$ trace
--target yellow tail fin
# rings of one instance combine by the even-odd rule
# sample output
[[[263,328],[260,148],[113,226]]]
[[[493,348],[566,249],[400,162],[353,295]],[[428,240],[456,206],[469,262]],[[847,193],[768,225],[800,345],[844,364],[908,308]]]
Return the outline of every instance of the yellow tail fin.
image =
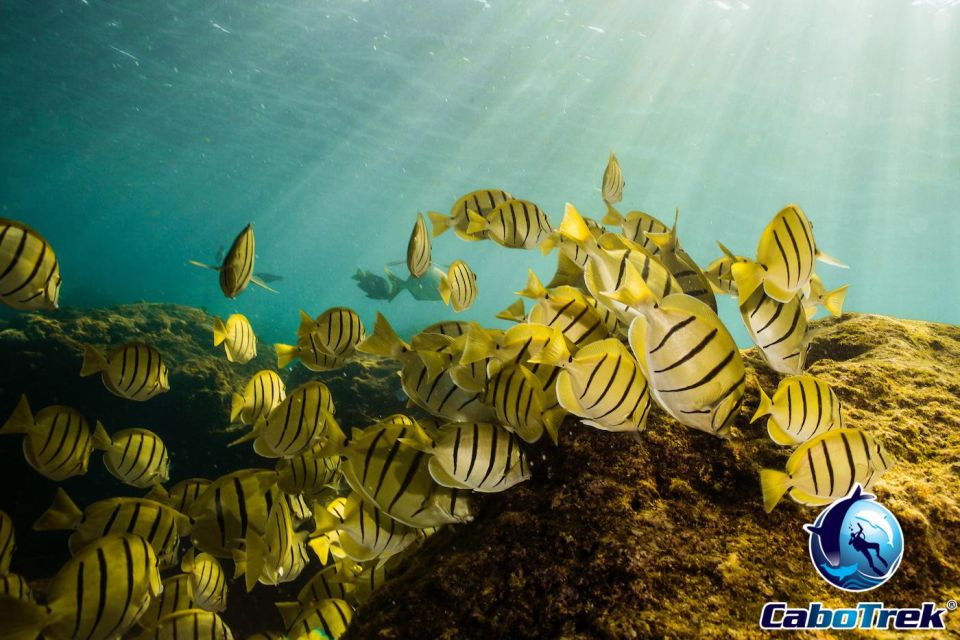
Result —
[[[738,262],[731,265],[731,273],[738,289],[738,300],[740,305],[744,304],[763,282],[763,278],[764,271],[763,267],[757,263],[752,261]]]
[[[248,593],[252,590],[259,580],[266,567],[266,562],[269,551],[267,544],[261,536],[252,530],[248,529],[244,550],[242,553],[245,554],[245,565],[244,570],[245,586]]]
[[[491,334],[478,324],[473,322],[466,335],[466,340],[463,351],[460,358],[460,363],[464,365],[468,365],[488,358],[496,348],[496,342]]]
[[[469,222],[466,231],[469,234],[475,234],[487,230],[489,227],[489,223],[484,217],[473,211],[468,211],[468,218]]]
[[[102,371],[107,368],[108,364],[99,351],[89,345],[84,345],[84,353],[82,366],[80,374],[81,377],[86,377]]]
[[[330,538],[324,534],[309,540],[308,545],[313,551],[320,561],[321,565],[325,565],[329,557],[330,547]]]
[[[602,223],[607,225],[620,226],[626,221],[620,212],[610,204],[606,202],[607,212],[601,220]]]
[[[779,471],[768,469],[761,469],[760,474],[760,479],[765,512],[770,513],[783,496],[789,487],[789,476],[785,473]]]
[[[194,568],[195,564],[195,551],[193,547],[190,547],[183,557],[180,566],[182,571],[188,573],[192,572]]]
[[[40,516],[33,526],[34,531],[61,530],[71,530],[76,528],[80,523],[83,517],[83,513],[69,497],[62,488],[58,488],[55,494],[53,503],[49,509]]]
[[[240,417],[245,406],[245,401],[242,395],[236,393],[232,394],[231,413],[231,423],[236,422]]]
[[[219,317],[215,317],[213,328],[213,342],[215,347],[218,346],[224,342],[227,336],[227,332],[226,327],[223,322]]]
[[[401,340],[384,316],[378,312],[373,333],[356,347],[358,352],[387,357],[396,357],[410,350],[410,346]]]
[[[534,364],[544,364],[561,367],[572,361],[571,355],[566,343],[566,340],[561,330],[555,326],[554,329],[554,335],[546,345],[536,354],[529,358],[527,362]]]
[[[531,268],[528,272],[528,278],[526,288],[515,292],[516,295],[538,300],[547,296],[548,292],[536,275],[534,271]]]
[[[277,364],[278,368],[283,368],[289,365],[294,360],[299,357],[300,351],[299,347],[290,345],[276,343],[274,347],[277,357]]]
[[[432,236],[437,237],[443,234],[451,227],[453,222],[451,217],[445,215],[434,211],[428,211],[428,216],[430,219],[432,226]]]
[[[558,231],[554,230],[549,233],[540,244],[540,252],[545,256],[549,254],[560,242],[560,236]]]
[[[565,214],[559,229],[561,235],[579,244],[586,243],[592,236],[584,220],[577,210],[571,203],[567,203],[565,209]]]
[[[0,435],[21,434],[26,434],[35,428],[35,421],[25,394],[22,394],[20,399],[12,415],[0,429]]]
[[[845,285],[831,292],[826,293],[823,298],[823,306],[835,317],[840,317],[842,314],[842,309],[848,289],[848,285]]]
[[[762,417],[770,414],[772,409],[772,402],[762,388],[759,388],[760,400],[758,408],[750,421],[751,423],[755,422]]]
[[[624,277],[620,288],[615,291],[601,293],[611,299],[622,303],[630,307],[635,308],[647,305],[656,301],[656,297],[650,289],[644,279],[631,262],[627,261],[624,264]]]
[[[17,598],[11,595],[0,596],[0,618],[3,622],[2,639],[7,640],[35,640],[44,629],[54,624],[62,615],[56,613],[48,607]]]
[[[562,423],[568,412],[561,407],[556,407],[547,411],[543,415],[543,420],[546,431],[554,445],[558,445],[558,430]]]
[[[518,299],[504,310],[495,315],[497,318],[514,322],[526,322],[526,315],[524,307],[524,302],[522,299]]]
[[[300,602],[277,602],[275,605],[282,618],[285,629],[290,629],[302,610],[303,606]],[[308,637],[315,635],[319,635],[312,632]]]
[[[256,439],[266,426],[266,420],[261,416],[253,426],[250,431],[239,438],[227,444],[227,446],[232,447],[245,442]]]
[[[92,439],[93,443],[93,448],[98,450],[109,451],[115,447],[111,437],[106,431],[101,422],[97,421]]]

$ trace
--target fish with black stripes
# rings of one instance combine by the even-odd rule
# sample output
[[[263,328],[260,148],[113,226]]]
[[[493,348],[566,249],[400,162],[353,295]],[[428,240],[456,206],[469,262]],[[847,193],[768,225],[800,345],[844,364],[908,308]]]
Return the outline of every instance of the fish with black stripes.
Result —
[[[249,529],[262,533],[265,529],[270,508],[275,498],[277,475],[273,470],[253,468],[234,471],[214,480],[190,507],[187,513],[193,523],[190,532],[191,542],[200,550],[219,558],[231,558],[233,549],[243,542]]]
[[[300,310],[301,322],[296,335],[300,338],[310,335],[315,336],[320,350],[335,358],[347,358],[352,355],[357,345],[365,339],[365,328],[359,316],[354,310],[344,307],[335,307],[326,310],[315,319],[304,311]]]
[[[443,335],[447,335],[455,338],[466,334],[469,330],[471,326],[470,322],[459,320],[446,320],[434,323],[421,330],[419,334],[426,334],[437,333]]]
[[[525,363],[529,356],[535,354],[554,337],[554,332],[548,325],[530,322],[513,326],[505,332],[487,329],[474,322],[468,333],[459,360],[462,365],[487,361],[488,374],[493,375],[508,363],[520,364]]]
[[[109,391],[119,397],[136,401],[145,401],[169,390],[169,371],[157,349],[145,343],[133,341],[111,350],[105,359],[93,346],[86,345],[80,376],[85,377],[101,372],[103,383]]]
[[[23,223],[0,217],[0,301],[13,309],[28,311],[57,309],[60,287],[62,283],[58,260],[53,249],[44,237]]]
[[[0,575],[0,599],[5,597],[32,602],[36,602],[36,597],[25,578],[18,574],[8,572]]]
[[[456,312],[461,312],[471,307],[477,297],[478,291],[476,275],[463,260],[455,260],[450,266],[448,272],[440,279],[439,292],[444,303],[449,306]]]
[[[322,637],[337,640],[345,634],[353,617],[353,608],[346,602],[339,599],[323,599],[306,606],[301,606],[285,607],[283,602],[276,604],[284,620],[287,640],[310,640],[322,632]]]
[[[232,424],[239,420],[242,424],[252,426],[262,418],[266,418],[272,410],[282,403],[286,396],[286,386],[277,372],[270,370],[261,370],[252,376],[245,386],[242,394],[234,393],[232,397],[230,419]]]
[[[162,579],[162,591],[159,597],[153,599],[147,609],[138,621],[138,625],[144,630],[155,629],[161,618],[174,612],[192,609],[197,607],[193,594],[193,584],[191,576],[181,573]]]
[[[775,443],[782,445],[792,445],[799,444],[829,430],[843,428],[843,420],[840,401],[833,389],[825,382],[809,375],[784,377],[780,382],[771,400],[760,387],[760,404],[750,422],[754,422],[768,415],[767,424],[768,434]]]
[[[250,440],[254,440],[254,451],[259,455],[270,458],[291,457],[310,450],[319,443],[326,447],[326,455],[337,454],[347,438],[333,416],[335,410],[331,394],[326,386],[318,381],[309,381],[293,391],[265,417],[261,416],[248,433],[229,444],[233,446]]]
[[[136,640],[233,640],[234,636],[229,628],[216,613],[203,609],[196,608],[174,611],[162,617],[156,622],[156,626],[147,630],[136,636]]]
[[[50,480],[59,481],[72,477],[86,474],[93,445],[92,433],[86,420],[78,411],[69,407],[58,405],[46,407],[33,415],[26,396],[22,395],[12,415],[0,429],[0,435],[24,434],[23,450],[26,461],[39,473]]]
[[[191,547],[182,558],[180,568],[189,577],[191,588],[191,593],[197,607],[211,611],[220,612],[227,610],[228,588],[226,575],[220,562],[213,555],[203,552],[197,553]]]
[[[360,572],[361,567],[351,560],[347,559],[338,561],[316,572],[310,579],[298,592],[297,599],[301,606],[306,606],[314,602],[328,598],[335,598],[347,601],[353,600],[354,583]]]
[[[816,333],[808,331],[808,320],[798,293],[786,302],[781,302],[767,295],[763,287],[757,287],[752,294],[740,306],[740,313],[744,323],[753,341],[760,349],[761,354],[771,368],[776,372],[787,375],[799,375],[804,371],[808,347]],[[739,287],[743,286],[742,276],[735,275]]]
[[[0,510],[0,577],[8,573],[12,556],[16,548],[16,542],[15,527],[12,519],[5,511]]]
[[[642,211],[629,211],[625,217],[611,205],[607,203],[607,212],[602,219],[603,224],[620,226],[623,237],[637,244],[655,256],[660,252],[659,246],[645,235],[648,233],[668,233],[671,229],[657,218]]]
[[[484,233],[490,238],[505,248],[528,249],[536,248],[554,231],[545,212],[534,203],[525,200],[513,199],[502,203],[484,216],[472,211],[468,212],[469,223],[467,229],[469,235]]]
[[[411,276],[419,278],[425,274],[430,267],[431,263],[431,241],[423,215],[418,212],[416,222],[408,243],[406,259],[406,263]]]
[[[93,447],[104,451],[103,460],[106,467],[111,474],[124,483],[137,488],[143,488],[165,483],[169,478],[170,460],[167,447],[157,434],[147,429],[135,428],[121,430],[111,435],[107,433],[101,423],[97,422],[93,437]]]
[[[276,293],[262,278],[254,273],[254,268],[256,255],[255,248],[255,240],[252,223],[246,226],[238,235],[225,255],[220,266],[209,265],[197,261],[189,260],[189,264],[219,272],[220,287],[225,296],[230,299],[234,299],[248,287],[251,283],[271,292]]]
[[[407,548],[419,539],[419,533],[416,528],[403,524],[364,499],[355,491],[347,496],[341,520],[325,510],[320,510],[316,523],[316,532],[338,531],[340,545],[347,557],[357,562],[363,562],[375,559],[382,561]]]
[[[558,430],[567,412],[562,406],[547,408],[551,404],[542,389],[540,380],[530,369],[521,364],[507,364],[491,376],[482,400],[488,405],[494,407],[498,421],[526,442],[531,443],[538,441],[545,432],[556,445],[558,438]]]
[[[231,314],[224,323],[219,317],[214,318],[213,339],[215,347],[223,344],[228,361],[237,364],[245,364],[257,356],[257,338],[249,321],[243,314]]]
[[[718,241],[718,244],[724,255],[710,263],[704,271],[705,275],[716,293],[729,295],[738,296],[738,289],[732,271],[732,266],[737,263],[746,263],[750,261],[749,258],[735,254]]]
[[[542,325],[550,329],[549,335],[544,336],[544,343],[548,342],[553,333],[551,328],[556,327],[578,348],[609,337],[611,329],[618,326],[616,316],[612,314],[604,307],[599,307],[595,300],[574,287],[562,286],[548,289],[542,285],[534,272],[530,269],[526,288],[516,293],[536,300],[535,304],[527,314],[527,322],[531,325]]]
[[[685,294],[673,294],[658,301],[640,277],[628,263],[624,287],[610,294],[635,309],[638,314],[629,327],[629,344],[650,386],[651,395],[670,415],[683,424],[722,437],[726,436],[742,405],[745,386],[745,370],[738,346],[715,312],[699,299]]]
[[[336,488],[339,484],[341,460],[339,456],[323,456],[321,451],[314,449],[288,458],[284,458],[278,461],[276,468],[278,475],[278,486],[282,491],[292,494],[301,494],[309,498],[317,495],[329,488]]]
[[[646,232],[646,237],[657,245],[658,249],[657,258],[672,274],[680,285],[682,292],[703,302],[716,313],[717,305],[712,285],[698,265],[680,246],[677,235],[677,230],[679,215],[679,210],[677,210],[674,223],[669,231],[660,233]]]
[[[809,284],[808,291],[803,293],[802,302],[808,320],[813,319],[821,305],[834,317],[841,317],[842,309],[849,286],[845,285],[829,292],[823,282],[817,274],[813,274]]]
[[[769,513],[786,493],[796,502],[809,506],[824,506],[848,494],[855,484],[860,484],[865,492],[869,491],[875,482],[895,464],[895,460],[875,438],[858,429],[843,428],[828,431],[806,441],[795,450],[786,463],[785,472],[764,468],[759,472],[765,512]]]
[[[739,301],[742,306],[760,285],[769,297],[779,302],[785,303],[807,288],[814,272],[816,260],[843,268],[847,266],[818,250],[814,237],[812,224],[799,206],[795,204],[789,204],[776,215],[761,234],[755,261],[740,262],[731,266],[737,282]]]
[[[326,565],[331,558],[334,562],[344,559],[346,555],[340,546],[339,539],[339,533],[335,530],[324,532],[318,532],[314,530],[311,534],[307,544],[319,560],[321,565]],[[346,502],[346,496],[340,496],[328,501],[320,500],[315,501],[314,512],[315,516],[323,517],[322,511],[326,511],[333,515],[341,522],[343,521],[343,512]]]
[[[155,485],[145,497],[165,504],[183,513],[187,513],[190,507],[211,483],[209,479],[199,478],[192,478],[175,483],[169,490],[159,485]]]
[[[468,241],[479,241],[486,237],[485,233],[468,234],[467,229],[469,222],[469,211],[484,217],[502,203],[513,199],[512,195],[502,190],[488,189],[483,189],[468,193],[457,200],[451,208],[449,216],[430,210],[428,214],[432,224],[434,237],[440,236],[448,230],[452,228],[461,239]]]
[[[316,333],[309,333],[303,336],[299,336],[296,345],[290,345],[277,342],[274,346],[277,357],[277,364],[278,368],[286,367],[295,360],[299,359],[302,365],[313,372],[322,372],[335,370],[343,367],[349,362],[349,358],[330,355],[322,345],[321,341]]]
[[[267,585],[276,585],[295,580],[306,565],[306,544],[307,532],[295,532],[292,515],[287,500],[275,499],[271,505],[264,531],[258,532],[248,528],[242,547],[233,548],[233,558],[236,570],[235,578],[243,574],[247,592],[251,591],[258,582]]]
[[[33,526],[35,531],[72,530],[68,543],[71,553],[76,554],[85,546],[101,536],[111,533],[131,533],[141,536],[150,544],[163,567],[172,566],[177,563],[180,537],[191,533],[191,522],[187,516],[162,503],[144,498],[117,497],[100,500],[90,504],[81,511],[62,488],[57,488],[51,507],[40,516]]]
[[[614,153],[611,151],[603,174],[601,186],[601,194],[604,202],[611,205],[622,201],[623,191],[625,183],[620,165]]]
[[[557,397],[562,407],[580,418],[583,423],[603,430],[617,432],[638,432],[644,429],[651,405],[649,385],[638,363],[628,350],[618,339],[609,338],[587,345],[572,355],[563,339],[557,339],[530,360],[534,362],[543,363],[560,368],[556,384]]]
[[[130,630],[147,608],[152,598],[160,595],[162,586],[154,551],[141,536],[129,534],[108,534],[93,541],[68,560],[51,580],[46,591],[46,605],[13,598],[0,598],[0,617],[6,630],[15,631],[13,638],[34,638],[41,634],[48,639],[104,640],[122,637]]]

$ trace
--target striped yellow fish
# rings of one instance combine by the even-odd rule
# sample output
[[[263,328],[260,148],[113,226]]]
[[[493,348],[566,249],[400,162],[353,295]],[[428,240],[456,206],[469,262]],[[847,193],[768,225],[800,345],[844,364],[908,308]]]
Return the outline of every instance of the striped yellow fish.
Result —
[[[657,233],[647,232],[646,236],[658,246],[659,250],[657,257],[676,279],[680,285],[682,292],[703,302],[716,313],[717,307],[712,285],[700,268],[686,252],[680,247],[677,235],[677,230],[679,211],[677,211],[673,227],[666,233]]]
[[[346,558],[345,554],[340,546],[338,532],[334,530],[325,532],[314,531],[310,536],[308,544],[320,561],[321,565],[326,565],[332,556],[334,562]],[[343,512],[346,502],[346,496],[341,496],[328,501],[320,500],[315,503],[314,510],[316,516],[321,519],[325,517],[322,512],[326,511],[334,515],[341,523],[343,519]]]
[[[485,232],[487,236],[505,248],[531,249],[539,246],[553,231],[547,216],[536,204],[523,200],[513,199],[502,203],[484,216],[472,211],[468,212],[469,223],[466,234],[475,235]]]
[[[720,436],[726,435],[741,407],[745,385],[745,369],[737,345],[714,311],[701,301],[685,294],[675,294],[664,298],[658,303],[641,278],[628,266],[625,288],[616,293],[619,300],[637,309],[639,314],[629,328],[629,343],[650,385],[652,395],[665,410],[682,424]]]
[[[194,609],[178,610],[159,618],[155,627],[141,633],[135,640],[233,640],[234,636],[222,619],[215,612],[195,608]]]
[[[284,607],[282,603],[276,603],[284,619],[287,640],[312,640],[317,637],[337,640],[345,634],[353,616],[353,610],[347,602],[339,599],[323,599],[306,606]]]
[[[320,349],[329,355],[338,358],[346,358],[352,355],[357,345],[365,339],[365,328],[358,314],[354,311],[345,307],[334,307],[325,311],[314,320],[305,311],[301,310],[301,323],[297,333],[300,338],[309,335],[314,334]]]
[[[231,299],[235,298],[247,288],[251,283],[272,292],[277,293],[253,272],[256,254],[255,249],[255,240],[252,223],[246,226],[235,239],[219,267],[191,260],[189,264],[219,272],[220,287],[225,296]]]
[[[749,259],[745,257],[736,255],[724,246],[721,242],[717,242],[724,255],[710,263],[704,273],[716,293],[738,296],[738,289],[732,271],[732,266],[737,263],[748,263]]]
[[[289,506],[285,500],[275,499],[272,504],[267,520],[265,531],[261,533],[248,529],[243,548],[234,548],[233,557],[236,568],[236,576],[243,574],[245,578],[246,590],[251,591],[257,582],[267,585],[275,585],[296,579],[304,565],[285,566],[285,560],[295,554],[294,548],[298,543]],[[294,567],[298,567],[296,572],[289,571]],[[307,534],[299,534],[305,539]]]
[[[463,260],[455,260],[450,266],[447,274],[440,279],[439,292],[444,304],[451,306],[455,312],[460,312],[469,308],[475,300],[478,292],[476,279],[476,275]]]
[[[149,606],[151,598],[159,596],[162,586],[154,551],[141,536],[128,534],[114,535],[98,538],[67,561],[50,582],[46,592],[46,605],[38,605],[25,600],[0,599],[0,614],[4,627],[17,630],[16,638],[33,638],[40,634],[47,638],[103,640],[123,637]]]
[[[485,189],[469,193],[459,198],[451,208],[449,217],[434,211],[427,212],[433,227],[433,236],[437,237],[452,228],[460,238],[469,241],[483,240],[487,235],[483,233],[469,235],[466,230],[469,224],[468,212],[472,211],[481,216],[485,216],[505,201],[513,199],[512,195],[501,190]]]
[[[299,494],[286,493],[280,489],[279,494],[286,502],[291,513],[291,517],[295,528],[299,528],[303,524],[313,519],[312,509],[303,496]]]
[[[175,483],[168,491],[159,485],[155,485],[145,497],[167,505],[182,513],[186,514],[193,503],[211,483],[208,479],[198,478],[192,478]]]
[[[167,449],[162,440],[152,431],[137,428],[121,430],[110,436],[98,421],[93,438],[94,448],[104,451],[104,463],[111,475],[131,486],[142,488],[164,483],[169,479],[169,471],[170,461]]]
[[[193,584],[191,576],[182,573],[165,578],[162,583],[162,592],[159,597],[153,599],[147,609],[137,622],[142,629],[155,629],[160,619],[171,613],[195,608],[196,604],[193,595]]]
[[[495,410],[483,402],[481,393],[464,390],[456,384],[449,370],[444,370],[431,374],[430,367],[421,356],[405,360],[401,373],[401,386],[411,402],[430,414],[451,421],[489,421],[495,418]]]
[[[810,506],[822,506],[846,495],[859,483],[866,492],[896,461],[875,439],[858,429],[835,429],[821,434],[807,441],[797,448],[787,461],[785,472],[768,469],[759,471],[765,511],[770,513],[786,492],[796,502]]]
[[[61,279],[58,260],[50,244],[39,234],[25,224],[4,218],[0,218],[0,301],[13,309],[26,310],[57,309]]]
[[[224,345],[228,361],[239,364],[245,364],[254,358],[257,353],[257,340],[249,320],[243,314],[233,314],[227,318],[225,323],[218,317],[214,319],[213,336],[214,346]]]
[[[418,213],[416,222],[408,244],[406,262],[411,275],[418,278],[424,275],[430,267],[431,261],[431,242],[422,213]]]
[[[111,350],[106,359],[92,346],[86,345],[80,377],[85,377],[100,372],[106,388],[116,395],[129,400],[144,401],[169,390],[168,370],[162,359],[161,354],[153,347],[141,342],[131,342]]]
[[[569,412],[580,417],[584,423],[603,430],[618,432],[644,430],[651,403],[648,384],[637,362],[623,344],[613,337],[590,344],[580,350],[572,357],[563,340],[557,339],[531,360],[561,368],[556,385],[560,405]]]
[[[656,257],[660,250],[656,243],[649,239],[645,234],[650,233],[667,233],[670,229],[657,218],[642,211],[630,211],[625,217],[608,202],[607,212],[601,221],[605,224],[621,227],[623,237],[639,245]]]
[[[278,343],[274,345],[277,356],[278,368],[283,368],[289,365],[294,359],[299,359],[304,366],[311,371],[320,372],[335,370],[341,368],[347,364],[348,358],[330,355],[322,345],[321,341],[316,333],[310,333],[304,336],[299,337],[296,345],[290,345]]]
[[[266,418],[272,410],[278,406],[286,397],[286,388],[284,382],[277,373],[271,370],[261,370],[252,376],[245,386],[243,394],[233,394],[231,409],[231,422],[239,421],[246,425],[254,425],[262,418]]]
[[[817,314],[818,306],[822,306],[834,317],[840,317],[842,313],[842,308],[848,289],[847,284],[832,291],[828,291],[820,277],[813,273],[809,285],[809,290],[803,297],[802,303],[808,320],[812,319]]]
[[[767,296],[785,304],[807,287],[814,272],[815,260],[846,268],[842,263],[818,250],[813,233],[812,224],[797,204],[789,204],[776,215],[763,231],[758,245],[756,262],[736,263],[732,268],[737,281],[740,305],[744,304],[761,284]]]
[[[754,292],[740,307],[741,316],[754,342],[760,349],[762,355],[772,369],[786,375],[800,375],[805,367],[807,350],[813,334],[807,332],[807,318],[798,294],[785,303],[780,302],[766,295],[765,289],[758,287]],[[742,281],[738,276],[738,287]]]
[[[531,477],[529,461],[517,437],[496,424],[488,423],[450,423],[442,427],[439,437],[428,450],[432,454],[428,466],[431,475],[437,483],[444,486],[484,492],[495,492],[504,491]]]
[[[86,473],[93,445],[91,432],[86,421],[80,413],[71,408],[63,406],[52,406],[44,408],[34,416],[25,395],[22,396],[12,415],[0,429],[0,435],[26,434],[23,446],[26,461],[39,473],[50,480],[59,481]]]
[[[0,510],[0,576],[7,574],[12,556],[16,548],[15,528],[12,520],[9,515]]]
[[[466,321],[450,320],[438,322],[430,325],[421,331],[420,334],[426,334],[437,333],[454,337],[458,337],[466,334],[472,324]]]
[[[254,439],[254,451],[262,456],[270,458],[291,457],[310,450],[318,443],[330,445],[327,454],[337,453],[345,438],[333,415],[334,409],[332,397],[326,386],[317,381],[311,381],[302,385],[289,394],[266,418],[261,417],[249,433],[232,442],[231,446]]]
[[[325,510],[321,510],[317,519],[317,532],[338,531],[340,544],[348,557],[358,562],[368,561],[377,558],[384,559],[405,549],[420,538],[417,530],[398,521],[363,499],[359,494],[353,492],[348,495],[344,508],[342,520]]]
[[[791,445],[798,444],[829,430],[843,428],[840,399],[828,384],[812,376],[803,375],[783,378],[771,400],[760,388],[760,405],[750,422],[754,422],[764,416],[769,416],[767,422],[768,433],[773,441],[782,445]]]
[[[191,529],[190,521],[186,516],[164,504],[144,498],[132,498],[120,497],[106,499],[91,503],[82,512],[62,488],[58,488],[51,506],[34,524],[35,531],[60,530],[74,530],[69,539],[71,553],[76,554],[86,545],[107,533],[129,533],[141,536],[150,544],[163,567],[173,566],[177,561],[180,536],[188,534]]]
[[[601,189],[603,199],[606,204],[616,204],[622,200],[623,192],[623,188],[625,184],[621,168],[617,159],[611,150],[609,157],[608,162],[603,174]]]
[[[490,373],[498,371],[504,363],[525,363],[529,356],[537,352],[555,336],[553,330],[544,324],[530,323],[518,324],[504,332],[485,329],[475,322],[467,334],[464,347],[459,360],[462,365],[488,360],[497,362]]]
[[[606,317],[607,309],[598,309],[595,301],[573,287],[563,286],[548,290],[542,286],[534,273],[530,270],[527,287],[519,294],[530,296],[538,301],[530,311],[527,318],[530,325],[542,325],[550,329],[549,335],[543,340],[543,345],[553,337],[553,327],[559,328],[565,337],[578,348],[609,337],[608,324]],[[530,356],[536,352],[531,350]]]
[[[338,486],[340,474],[340,458],[336,456],[323,456],[312,450],[292,457],[281,459],[277,464],[276,469],[278,473],[278,486],[282,491],[292,494],[303,494],[308,498],[322,493],[325,489]]]
[[[190,592],[196,606],[210,611],[219,612],[226,610],[227,606],[228,591],[226,576],[220,563],[215,557],[207,553],[196,553],[192,547],[184,556],[181,562],[181,570],[188,576],[190,583]]]
[[[318,571],[298,592],[297,601],[304,606],[323,599],[334,598],[349,601],[353,600],[354,584],[362,567],[349,559],[339,561]]]
[[[200,550],[219,558],[232,558],[232,549],[242,543],[250,529],[262,533],[265,529],[268,515],[273,502],[277,475],[275,471],[263,469],[243,469],[223,476],[213,481],[210,485],[191,506],[187,514],[193,521],[190,534],[192,543]]]
[[[557,441],[557,432],[566,412],[563,408],[557,407],[547,410],[548,401],[541,388],[539,379],[524,365],[508,364],[490,378],[483,400],[487,404],[495,408],[497,420],[526,442],[532,443],[538,441],[545,431],[555,444]]]
[[[8,573],[0,574],[0,597],[8,597],[35,603],[36,599],[25,578],[17,574],[6,572]]]

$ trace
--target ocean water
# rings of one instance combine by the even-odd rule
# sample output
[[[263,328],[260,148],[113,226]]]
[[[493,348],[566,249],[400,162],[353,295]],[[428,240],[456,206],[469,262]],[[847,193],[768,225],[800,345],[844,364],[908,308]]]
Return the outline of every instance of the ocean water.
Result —
[[[617,152],[627,181],[621,211],[641,209],[668,222],[680,208],[679,240],[702,267],[719,255],[716,240],[749,257],[764,226],[783,205],[796,201],[813,221],[820,248],[850,265],[849,272],[825,266],[819,270],[829,288],[850,284],[846,309],[957,323],[960,184],[960,6],[952,0],[823,3],[732,0],[670,2],[444,1],[431,3],[366,1],[105,2],[98,0],[8,1],[0,9],[0,215],[25,221],[47,236],[60,256],[64,281],[61,305],[98,306],[141,300],[185,303],[218,313],[243,312],[266,341],[290,341],[301,306],[314,315],[335,304],[354,307],[370,325],[378,309],[407,334],[450,312],[438,302],[414,302],[405,292],[391,303],[367,300],[350,277],[358,267],[380,274],[386,264],[403,259],[416,211],[446,211],[460,195],[477,188],[500,188],[538,203],[557,225],[568,201],[587,215],[601,216],[600,181],[609,150]],[[465,243],[449,233],[434,241],[434,259],[441,264],[464,258],[477,272],[480,298],[462,317],[497,326],[492,316],[511,302],[530,268],[548,280],[556,258],[485,243]],[[215,275],[186,265],[188,258],[211,262],[248,221],[255,224],[259,270],[281,275],[276,296],[253,288],[233,302],[221,296]],[[721,301],[722,315],[741,341],[747,341],[732,301]]]

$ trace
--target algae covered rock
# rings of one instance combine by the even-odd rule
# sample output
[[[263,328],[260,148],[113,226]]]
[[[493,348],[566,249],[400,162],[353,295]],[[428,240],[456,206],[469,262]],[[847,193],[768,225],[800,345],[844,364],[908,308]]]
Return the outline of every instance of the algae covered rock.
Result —
[[[814,324],[820,330],[808,354],[808,372],[831,383],[843,403],[847,422],[876,436],[899,462],[874,488],[877,499],[897,516],[905,536],[905,553],[898,573],[887,583],[866,595],[850,594],[832,588],[817,575],[809,559],[803,524],[812,522],[820,510],[798,506],[786,498],[770,515],[763,511],[757,471],[762,467],[782,468],[790,451],[770,442],[762,422],[748,424],[758,402],[758,383],[770,394],[779,382],[755,349],[744,351],[749,376],[745,406],[728,441],[682,427],[657,410],[639,439],[593,430],[569,419],[561,432],[561,447],[539,446],[532,480],[501,494],[481,497],[475,522],[447,529],[432,537],[398,576],[356,613],[349,638],[463,638],[536,637],[540,638],[757,637],[762,604],[776,600],[800,607],[817,600],[828,606],[854,606],[859,600],[882,601],[891,606],[918,606],[926,600],[942,605],[960,596],[960,505],[960,327],[852,314]],[[948,627],[957,632],[960,620],[947,614]]]

